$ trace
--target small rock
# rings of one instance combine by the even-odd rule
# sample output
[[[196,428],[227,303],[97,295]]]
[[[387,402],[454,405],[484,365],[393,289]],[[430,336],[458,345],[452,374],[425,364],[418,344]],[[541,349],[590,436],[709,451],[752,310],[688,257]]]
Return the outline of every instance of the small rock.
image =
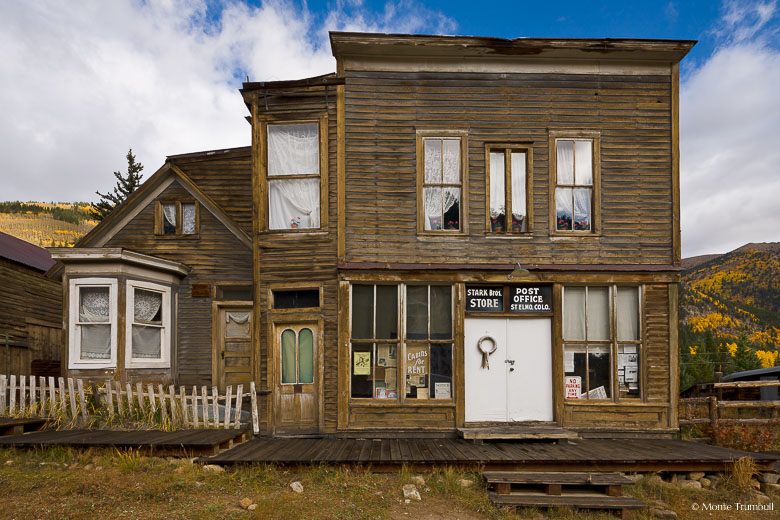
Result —
[[[420,475],[415,475],[412,477],[412,481],[416,484],[422,486],[424,486],[426,482],[424,478]]]
[[[711,489],[712,487],[712,482],[711,480],[706,478],[707,477],[703,477],[699,479],[699,481],[704,489]]]
[[[84,466],[84,470],[86,471],[90,471],[94,469],[94,465],[92,464],[87,464]]]
[[[251,499],[244,497],[246,498],[242,498],[239,502],[239,505],[244,509],[248,509],[251,504],[252,506],[253,502]]]
[[[766,493],[770,492],[780,497],[780,484],[774,483],[762,483],[760,488],[762,492]]]
[[[763,472],[758,476],[758,480],[763,483],[773,484],[777,484],[780,479],[780,474],[776,473]]]
[[[723,481],[723,477],[719,475],[715,474],[711,474],[704,477],[710,480],[711,484],[711,489],[715,489],[719,488]]]
[[[469,488],[473,485],[473,481],[469,479],[460,479],[458,482],[459,485],[464,488]]]
[[[402,487],[404,498],[409,499],[420,501],[421,497],[415,485],[413,484],[406,484]]]
[[[659,508],[650,508],[650,514],[655,518],[666,520],[675,520],[678,518],[676,512],[665,509]]]
[[[216,465],[210,464],[208,465],[204,465],[203,467],[203,471],[209,473],[222,473],[225,471],[223,467]]]
[[[258,507],[257,504],[251,504],[246,508],[250,511],[253,511]]]
[[[406,504],[410,504],[411,502],[411,500],[409,499],[405,499],[404,502]]]
[[[304,489],[302,484],[299,481],[295,481],[290,484],[291,489],[295,492],[298,493],[303,493]]]
[[[683,479],[682,480],[678,480],[677,484],[681,487],[683,488],[694,489],[700,489],[702,488],[702,484],[700,482],[691,480]]]
[[[704,477],[705,477],[705,473],[703,472],[689,472],[688,475],[688,479],[693,480],[699,480]]]
[[[196,481],[195,484],[196,487],[200,487],[204,485],[204,483],[199,481]]]
[[[102,471],[103,469],[103,467],[99,465],[97,466],[95,466],[94,470],[97,471]]]
[[[10,459],[5,462],[5,465],[12,465],[14,462],[14,460],[12,459]]]

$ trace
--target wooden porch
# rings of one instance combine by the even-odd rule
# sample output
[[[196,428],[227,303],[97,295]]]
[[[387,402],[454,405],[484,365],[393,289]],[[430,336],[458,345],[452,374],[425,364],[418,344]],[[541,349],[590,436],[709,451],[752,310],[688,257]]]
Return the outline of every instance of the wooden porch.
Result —
[[[332,438],[311,439],[257,438],[202,461],[220,465],[267,463],[283,465],[332,464],[351,464],[370,465],[374,471],[393,471],[403,464],[422,467],[437,464],[472,466],[477,465],[486,471],[604,471],[635,472],[672,471],[676,472],[699,471],[725,471],[734,460],[744,456],[754,457],[760,471],[773,471],[778,455],[749,453],[685,441],[666,439],[570,439],[565,443],[541,442],[486,442],[478,444],[461,439],[439,438],[354,439]]]

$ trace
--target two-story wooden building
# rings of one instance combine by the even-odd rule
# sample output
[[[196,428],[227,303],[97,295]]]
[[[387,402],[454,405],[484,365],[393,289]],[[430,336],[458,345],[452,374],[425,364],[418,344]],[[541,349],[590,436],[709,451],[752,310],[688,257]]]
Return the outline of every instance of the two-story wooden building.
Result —
[[[263,392],[263,429],[270,434],[357,434],[408,431],[446,434],[468,425],[554,424],[594,436],[669,435],[677,432],[677,285],[680,259],[678,93],[679,63],[695,42],[660,40],[525,39],[330,33],[337,73],[302,80],[244,84],[241,91],[250,113],[252,148],[174,157],[75,250],[55,253],[63,261],[70,334],[69,370],[125,378],[163,377],[180,384],[227,383],[254,379]],[[96,352],[102,361],[90,369]]]

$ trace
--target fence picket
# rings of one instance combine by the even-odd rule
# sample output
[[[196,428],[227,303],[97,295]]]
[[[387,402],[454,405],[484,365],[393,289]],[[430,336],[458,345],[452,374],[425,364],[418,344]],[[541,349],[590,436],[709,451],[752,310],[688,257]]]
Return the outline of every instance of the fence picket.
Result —
[[[9,403],[10,415],[14,415],[16,408],[16,375],[10,375],[10,386]]]
[[[55,381],[54,377],[49,376],[48,379],[48,387],[49,401],[50,411],[53,412],[56,408],[56,403],[55,394],[56,388]]]
[[[124,415],[124,410],[122,396],[121,386],[119,381],[115,381],[115,390],[117,402],[117,410],[119,415],[122,416]]]
[[[26,406],[26,375],[21,375],[20,378],[20,390],[19,409],[21,413],[24,413]]]
[[[181,407],[181,418],[182,424],[185,428],[189,426],[188,419],[188,412],[187,399],[185,387],[181,384],[179,392]]]
[[[218,390],[216,386],[212,386],[212,403],[213,417],[213,421],[212,425],[218,428],[220,424],[218,402]]]
[[[202,405],[201,409],[202,413],[201,418],[202,416],[204,427],[208,428],[210,426],[209,413],[208,398],[208,394],[206,386],[201,386]]]
[[[70,402],[70,412],[71,418],[75,419],[78,415],[78,411],[76,405],[75,395],[74,388],[74,382],[72,378],[68,378],[68,387]]]
[[[250,396],[251,410],[252,422],[253,434],[259,434],[259,421],[257,403],[257,398],[255,382],[251,380],[250,385]]]
[[[114,408],[112,390],[111,379],[107,379],[105,385],[105,391],[106,391],[105,395],[107,407],[110,416],[114,416]]]
[[[137,400],[139,404],[140,413],[143,415],[145,414],[145,406],[144,395],[142,385],[139,381],[136,385]]]
[[[151,411],[152,414],[156,413],[156,407],[155,396],[153,387],[152,383],[147,385],[148,393],[148,399]]]
[[[226,429],[230,428],[231,421],[230,420],[231,405],[232,393],[232,386],[227,386],[226,390],[225,399],[225,406],[224,411],[225,409],[224,428]]]
[[[174,385],[169,385],[168,392],[168,398],[170,407],[171,421],[173,425],[176,425],[179,414],[176,405],[176,401],[175,397],[176,397],[175,389]]]
[[[7,379],[5,375],[0,375],[0,413],[5,413],[6,405],[7,383]]]
[[[198,412],[197,403],[198,396],[197,387],[193,385],[192,396],[192,402],[193,424],[194,428],[199,428]]]
[[[129,382],[125,384],[126,395],[126,399],[128,411],[128,415],[132,416],[133,408],[133,396],[131,384]]]
[[[79,402],[81,410],[82,416],[86,420],[87,414],[86,401],[84,391],[83,379],[77,378],[76,381],[79,397]]]
[[[37,414],[38,412],[37,408],[36,391],[36,376],[30,376],[30,407],[32,413]]]
[[[41,376],[39,378],[39,391],[41,411],[42,414],[46,413],[46,381],[45,377]]]
[[[58,391],[60,407],[64,414],[67,410],[67,406],[65,398],[65,382],[63,376],[58,378],[59,387]]]
[[[243,399],[243,384],[238,384],[237,389],[235,407],[235,415],[234,428],[240,428],[241,415]]]
[[[165,395],[162,384],[158,384],[158,388],[159,398],[160,403],[161,417],[163,420],[167,419],[167,414],[165,402]]]

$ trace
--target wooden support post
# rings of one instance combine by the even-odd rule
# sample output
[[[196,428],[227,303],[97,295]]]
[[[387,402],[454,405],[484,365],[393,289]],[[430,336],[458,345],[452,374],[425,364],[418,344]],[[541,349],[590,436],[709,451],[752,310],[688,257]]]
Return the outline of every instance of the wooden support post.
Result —
[[[259,435],[259,418],[257,402],[257,396],[255,382],[251,380],[250,385],[250,400],[252,421],[253,435]]]
[[[237,388],[236,400],[235,405],[235,415],[234,428],[240,428],[241,424],[241,416],[243,401],[243,384],[239,384]]]
[[[76,406],[76,402],[74,386],[74,382],[72,378],[68,378],[68,390],[71,410],[71,418],[74,419],[78,416],[78,410]]]
[[[614,497],[618,497],[622,496],[622,485],[610,485],[606,486],[606,494],[609,496]]]
[[[229,429],[231,425],[230,417],[231,409],[232,390],[232,386],[227,386],[226,390],[225,399],[225,407],[224,428]]]
[[[79,395],[79,399],[81,410],[82,416],[86,421],[87,413],[86,402],[85,397],[83,383],[82,379],[77,379],[76,382],[78,390]]]

